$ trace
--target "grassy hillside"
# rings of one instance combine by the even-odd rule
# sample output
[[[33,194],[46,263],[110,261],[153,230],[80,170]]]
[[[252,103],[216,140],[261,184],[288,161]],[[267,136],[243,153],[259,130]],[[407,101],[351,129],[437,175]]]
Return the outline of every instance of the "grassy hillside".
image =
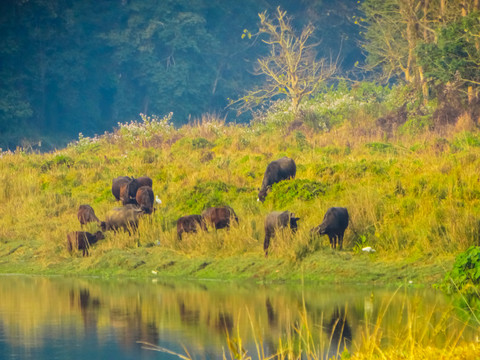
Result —
[[[296,117],[289,111],[287,102],[279,102],[257,115],[251,126],[228,124],[210,114],[190,125],[175,130],[168,115],[164,118],[142,116],[142,120],[120,125],[115,131],[93,138],[82,137],[66,148],[48,154],[36,154],[23,149],[0,154],[0,272],[110,274],[153,276],[152,271],[158,274],[217,278],[292,279],[303,277],[314,280],[342,281],[375,280],[385,282],[417,279],[423,282],[435,281],[449,268],[454,256],[480,240],[480,191],[478,170],[480,166],[480,134],[471,128],[473,121],[466,116],[455,125],[440,131],[427,130],[434,104],[420,108],[402,88],[391,89],[365,84],[353,90],[333,90],[305,103]],[[67,232],[81,229],[76,214],[79,204],[90,204],[102,220],[112,207],[120,206],[111,193],[111,180],[119,175],[150,176],[153,180],[153,191],[163,200],[152,216],[144,216],[136,235],[108,233],[106,239],[95,245],[89,258],[67,252],[65,244]],[[229,232],[222,230],[188,236],[181,242],[176,241],[175,220],[183,215],[199,213],[206,207],[227,204],[234,208],[240,220]],[[332,206],[347,206],[351,217],[342,252],[330,251],[327,237],[310,240],[308,231],[320,223],[326,210]],[[298,234],[283,233],[272,241],[268,260],[263,257],[263,222],[266,214],[274,210],[290,210],[301,218]],[[283,156],[293,157],[297,164],[297,179],[276,184],[264,204],[256,201],[264,170],[269,162]],[[360,249],[367,245],[377,249],[375,254],[365,254]],[[398,110],[407,103],[406,117]],[[96,224],[86,230],[96,231]]]

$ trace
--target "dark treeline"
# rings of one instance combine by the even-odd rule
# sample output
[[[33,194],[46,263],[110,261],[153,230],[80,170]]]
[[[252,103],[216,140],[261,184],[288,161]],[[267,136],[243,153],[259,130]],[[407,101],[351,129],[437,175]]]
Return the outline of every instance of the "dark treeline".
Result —
[[[356,10],[356,1],[348,0],[336,1],[308,0],[299,1],[247,0],[242,1],[208,0],[94,0],[5,0],[0,3],[0,146],[4,149],[27,145],[43,140],[42,150],[60,146],[77,137],[80,132],[88,136],[110,130],[119,122],[139,119],[139,113],[162,115],[172,112],[175,125],[182,125],[209,112],[214,112],[230,120],[248,121],[247,117],[239,119],[225,109],[229,98],[236,98],[263,79],[252,74],[254,61],[269,49],[258,39],[241,39],[243,28],[255,33],[258,28],[258,13],[266,10],[272,14],[279,5],[293,17],[296,28],[311,22],[316,28],[315,40],[320,41],[319,56],[336,58],[339,52],[343,68],[349,68],[361,56],[357,44],[358,29],[351,20]]]

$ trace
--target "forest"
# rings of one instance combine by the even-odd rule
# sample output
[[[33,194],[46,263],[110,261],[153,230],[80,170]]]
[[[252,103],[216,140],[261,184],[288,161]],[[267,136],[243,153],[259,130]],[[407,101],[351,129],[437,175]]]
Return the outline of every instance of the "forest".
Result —
[[[238,116],[233,108],[227,108],[228,99],[234,99],[266,80],[254,75],[253,62],[268,50],[259,38],[243,39],[242,35],[245,28],[254,34],[258,26],[258,14],[264,11],[273,12],[279,5],[287,11],[299,29],[310,23],[315,25],[315,32],[310,39],[317,44],[316,50],[326,56],[339,57],[345,69],[349,69],[363,57],[358,46],[359,30],[354,19],[358,9],[354,0],[333,1],[311,0],[294,1],[250,0],[243,1],[129,0],[106,1],[40,0],[7,0],[0,3],[0,76],[0,148],[14,150],[17,146],[45,151],[64,146],[80,134],[91,136],[112,130],[118,123],[139,119],[139,113],[162,116],[173,112],[173,121],[177,127],[194,121],[207,112],[217,114],[228,121],[247,122],[252,118],[248,113]]]
[[[434,121],[444,123],[456,118],[465,106],[469,106],[475,117],[480,77],[478,0],[375,0],[353,1],[305,0],[294,2],[283,0],[212,1],[160,0],[144,2],[140,0],[102,1],[44,0],[5,0],[0,5],[0,73],[0,148],[14,150],[17,146],[45,151],[64,146],[81,133],[88,136],[109,131],[119,123],[138,119],[140,114],[163,116],[172,113],[175,126],[194,122],[206,113],[213,113],[229,122],[244,123],[252,119],[252,112],[240,112],[230,103],[271,80],[268,75],[256,72],[258,61],[269,52],[269,44],[258,30],[260,14],[275,14],[277,7],[283,9],[292,20],[292,31],[299,32],[308,25],[312,30],[307,39],[314,57],[335,63],[335,73],[315,89],[318,94],[346,78],[351,87],[366,79],[385,84],[407,84],[420,94],[424,105],[428,100],[436,100],[438,106],[449,105]]]

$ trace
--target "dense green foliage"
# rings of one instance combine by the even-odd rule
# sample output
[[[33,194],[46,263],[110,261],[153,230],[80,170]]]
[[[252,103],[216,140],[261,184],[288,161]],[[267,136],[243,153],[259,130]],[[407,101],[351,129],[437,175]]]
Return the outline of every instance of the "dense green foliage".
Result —
[[[469,293],[478,294],[478,287],[480,284],[480,246],[471,246],[466,251],[461,253],[456,258],[452,270],[446,273],[444,280],[439,286],[450,293],[454,293],[458,291],[461,291],[465,293]]]
[[[479,69],[480,51],[480,12],[473,12],[473,13],[438,29],[436,35],[437,38],[435,43],[423,43],[419,45],[417,50],[419,58],[419,64],[424,67],[427,79],[437,85],[449,82],[460,81],[468,83],[466,84],[480,83],[480,73]]]
[[[362,14],[356,22],[362,30],[363,38],[362,46],[366,53],[366,70],[376,71],[379,78],[388,81],[400,81],[408,83],[427,99],[438,98],[439,102],[452,106],[452,100],[458,101],[465,106],[467,101],[461,92],[469,93],[469,106],[474,107],[478,102],[479,95],[480,35],[480,25],[479,20],[480,6],[477,0],[452,1],[392,0],[366,0],[360,3]],[[444,91],[452,93],[458,92],[453,98],[445,96]],[[452,117],[456,118],[459,114],[452,111]],[[460,103],[453,106],[459,107]]]

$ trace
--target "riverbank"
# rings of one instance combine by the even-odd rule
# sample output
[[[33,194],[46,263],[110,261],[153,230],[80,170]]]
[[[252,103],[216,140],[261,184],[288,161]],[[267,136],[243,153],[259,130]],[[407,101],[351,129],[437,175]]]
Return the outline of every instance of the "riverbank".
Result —
[[[80,276],[121,277],[148,278],[158,279],[167,278],[182,280],[194,279],[226,281],[243,281],[259,283],[296,283],[305,282],[310,283],[367,284],[383,286],[429,286],[441,280],[453,263],[453,257],[430,257],[392,258],[373,253],[346,251],[335,251],[325,248],[314,253],[299,261],[276,257],[265,258],[260,252],[226,257],[190,256],[171,250],[166,250],[159,247],[140,247],[128,250],[110,250],[101,245],[92,248],[90,257],[82,257],[80,253],[71,255],[60,252],[46,260],[42,254],[42,248],[28,247],[21,243],[3,244],[0,254],[0,274],[22,274]],[[39,256],[45,260],[38,261]]]
[[[0,273],[73,274],[103,276],[166,276],[213,279],[246,279],[254,281],[309,281],[431,284],[441,279],[457,255],[480,241],[480,135],[473,122],[462,121],[462,127],[453,126],[434,131],[419,127],[413,108],[410,121],[395,129],[378,127],[376,120],[399,106],[403,90],[374,87],[367,92],[361,88],[333,91],[304,103],[300,115],[293,115],[286,102],[279,102],[255,118],[250,125],[228,124],[212,115],[178,129],[172,127],[170,115],[163,118],[142,116],[141,120],[119,125],[113,132],[91,138],[81,136],[64,149],[42,154],[20,149],[0,153]],[[83,230],[93,233],[100,229],[96,223],[81,227],[76,214],[81,204],[90,204],[101,221],[116,207],[122,206],[112,194],[112,179],[121,176],[146,176],[152,178],[155,197],[155,213],[141,216],[136,233],[106,231],[104,239],[93,245],[89,257],[83,258],[78,252],[68,253],[66,242],[68,232]],[[202,213],[208,206],[231,206],[240,220],[229,229],[188,234],[178,241],[176,222],[182,216]],[[327,209],[334,206],[347,207],[350,219],[341,252],[330,250],[327,236],[312,238],[310,230],[320,224]],[[296,164],[296,178],[274,184],[264,203],[256,201],[267,164],[284,156],[292,157]],[[265,218],[270,212],[287,210],[300,218],[297,232],[282,231],[272,239],[267,260],[264,256]],[[361,248],[374,247],[375,253],[364,253]],[[378,92],[374,99],[368,94]]]

